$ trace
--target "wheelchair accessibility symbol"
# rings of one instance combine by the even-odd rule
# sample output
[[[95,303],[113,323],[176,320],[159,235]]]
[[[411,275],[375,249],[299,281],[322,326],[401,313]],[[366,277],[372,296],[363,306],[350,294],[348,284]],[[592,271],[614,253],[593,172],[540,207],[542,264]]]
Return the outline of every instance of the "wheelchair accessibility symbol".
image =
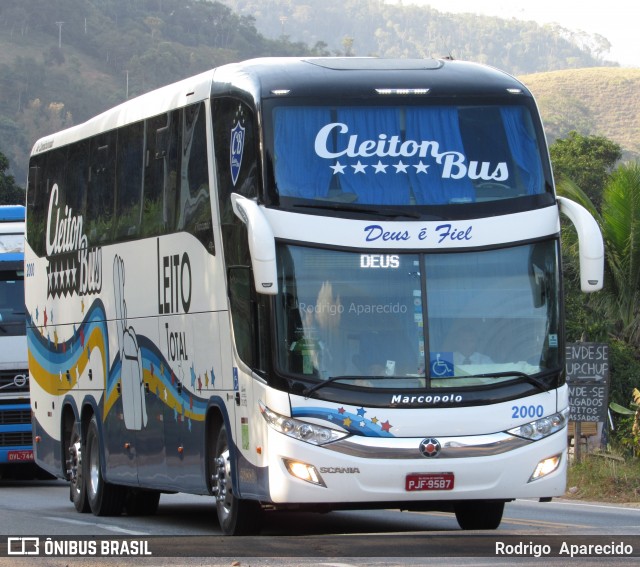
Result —
[[[441,352],[439,353],[431,353],[430,359],[431,371],[431,377],[445,377],[454,376],[453,352]]]

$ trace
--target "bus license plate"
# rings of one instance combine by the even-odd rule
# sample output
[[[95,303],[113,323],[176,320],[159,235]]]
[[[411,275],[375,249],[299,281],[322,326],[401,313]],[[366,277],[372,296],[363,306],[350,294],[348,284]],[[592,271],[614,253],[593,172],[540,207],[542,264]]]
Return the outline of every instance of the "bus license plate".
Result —
[[[8,452],[8,462],[33,462],[34,458],[33,451],[31,450],[16,450]]]
[[[454,473],[412,473],[414,474],[407,474],[405,486],[407,491],[422,491],[445,490],[452,490],[454,487]]]

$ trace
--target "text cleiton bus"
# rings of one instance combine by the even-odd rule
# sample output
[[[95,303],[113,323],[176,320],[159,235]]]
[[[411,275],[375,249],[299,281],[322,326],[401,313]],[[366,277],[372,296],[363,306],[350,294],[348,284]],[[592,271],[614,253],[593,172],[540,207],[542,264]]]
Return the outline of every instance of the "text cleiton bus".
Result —
[[[24,251],[25,207],[21,205],[0,205],[0,476],[11,476],[22,478],[33,475],[36,470],[32,448],[31,407],[29,401],[29,393],[24,294]]]
[[[75,508],[99,515],[154,513],[162,491],[213,495],[224,534],[254,533],[272,510],[376,508],[454,511],[462,529],[497,528],[507,501],[525,496],[545,499],[564,494],[566,473],[568,392],[565,382],[559,212],[565,211],[579,229],[583,290],[594,291],[603,285],[603,245],[597,225],[581,206],[555,196],[547,148],[537,108],[529,91],[511,76],[485,66],[446,60],[384,60],[373,58],[268,58],[228,65],[131,100],[84,123],[35,142],[30,162],[27,201],[26,292],[30,373],[36,461],[49,472],[68,479]]]

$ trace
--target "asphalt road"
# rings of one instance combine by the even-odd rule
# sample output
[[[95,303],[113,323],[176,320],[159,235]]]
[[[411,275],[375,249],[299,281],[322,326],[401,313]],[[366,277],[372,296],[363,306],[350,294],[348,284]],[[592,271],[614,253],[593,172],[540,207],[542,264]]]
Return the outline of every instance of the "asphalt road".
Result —
[[[96,517],[90,514],[78,514],[69,500],[67,484],[61,481],[0,481],[0,566],[41,565],[59,566],[110,565],[169,565],[254,566],[326,565],[330,567],[420,565],[492,565],[498,562],[528,564],[581,565],[585,563],[611,565],[637,563],[640,556],[640,508],[557,500],[550,503],[519,501],[507,504],[502,524],[496,531],[463,532],[452,514],[399,512],[394,510],[333,512],[328,514],[290,513],[270,513],[260,536],[233,538],[221,536],[212,498],[179,494],[162,496],[157,516],[148,517]],[[569,557],[571,546],[613,543],[619,545],[620,556]],[[37,538],[40,552],[37,559],[6,556],[10,539],[14,550],[22,538]],[[89,546],[90,557],[76,557],[80,545]],[[45,545],[55,552],[54,541],[64,557],[44,553]],[[101,557],[111,544],[119,557]],[[28,547],[36,540],[23,539]],[[130,557],[132,550],[142,556]],[[564,544],[568,553],[560,553]]]

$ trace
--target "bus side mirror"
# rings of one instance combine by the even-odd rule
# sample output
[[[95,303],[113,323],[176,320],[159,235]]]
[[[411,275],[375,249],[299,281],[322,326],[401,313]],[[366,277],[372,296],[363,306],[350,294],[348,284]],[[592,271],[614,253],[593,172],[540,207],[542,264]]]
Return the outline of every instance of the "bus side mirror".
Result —
[[[604,270],[604,247],[601,233],[598,224],[589,212],[582,206],[564,197],[557,197],[561,212],[569,218],[576,228],[578,236],[579,250],[581,290],[588,293],[600,290],[603,286]]]
[[[277,295],[278,291],[275,246],[275,240],[272,229],[262,211],[256,202],[234,193],[231,196],[233,211],[242,221],[247,226],[249,246],[254,277],[255,288],[258,293],[268,295]]]

